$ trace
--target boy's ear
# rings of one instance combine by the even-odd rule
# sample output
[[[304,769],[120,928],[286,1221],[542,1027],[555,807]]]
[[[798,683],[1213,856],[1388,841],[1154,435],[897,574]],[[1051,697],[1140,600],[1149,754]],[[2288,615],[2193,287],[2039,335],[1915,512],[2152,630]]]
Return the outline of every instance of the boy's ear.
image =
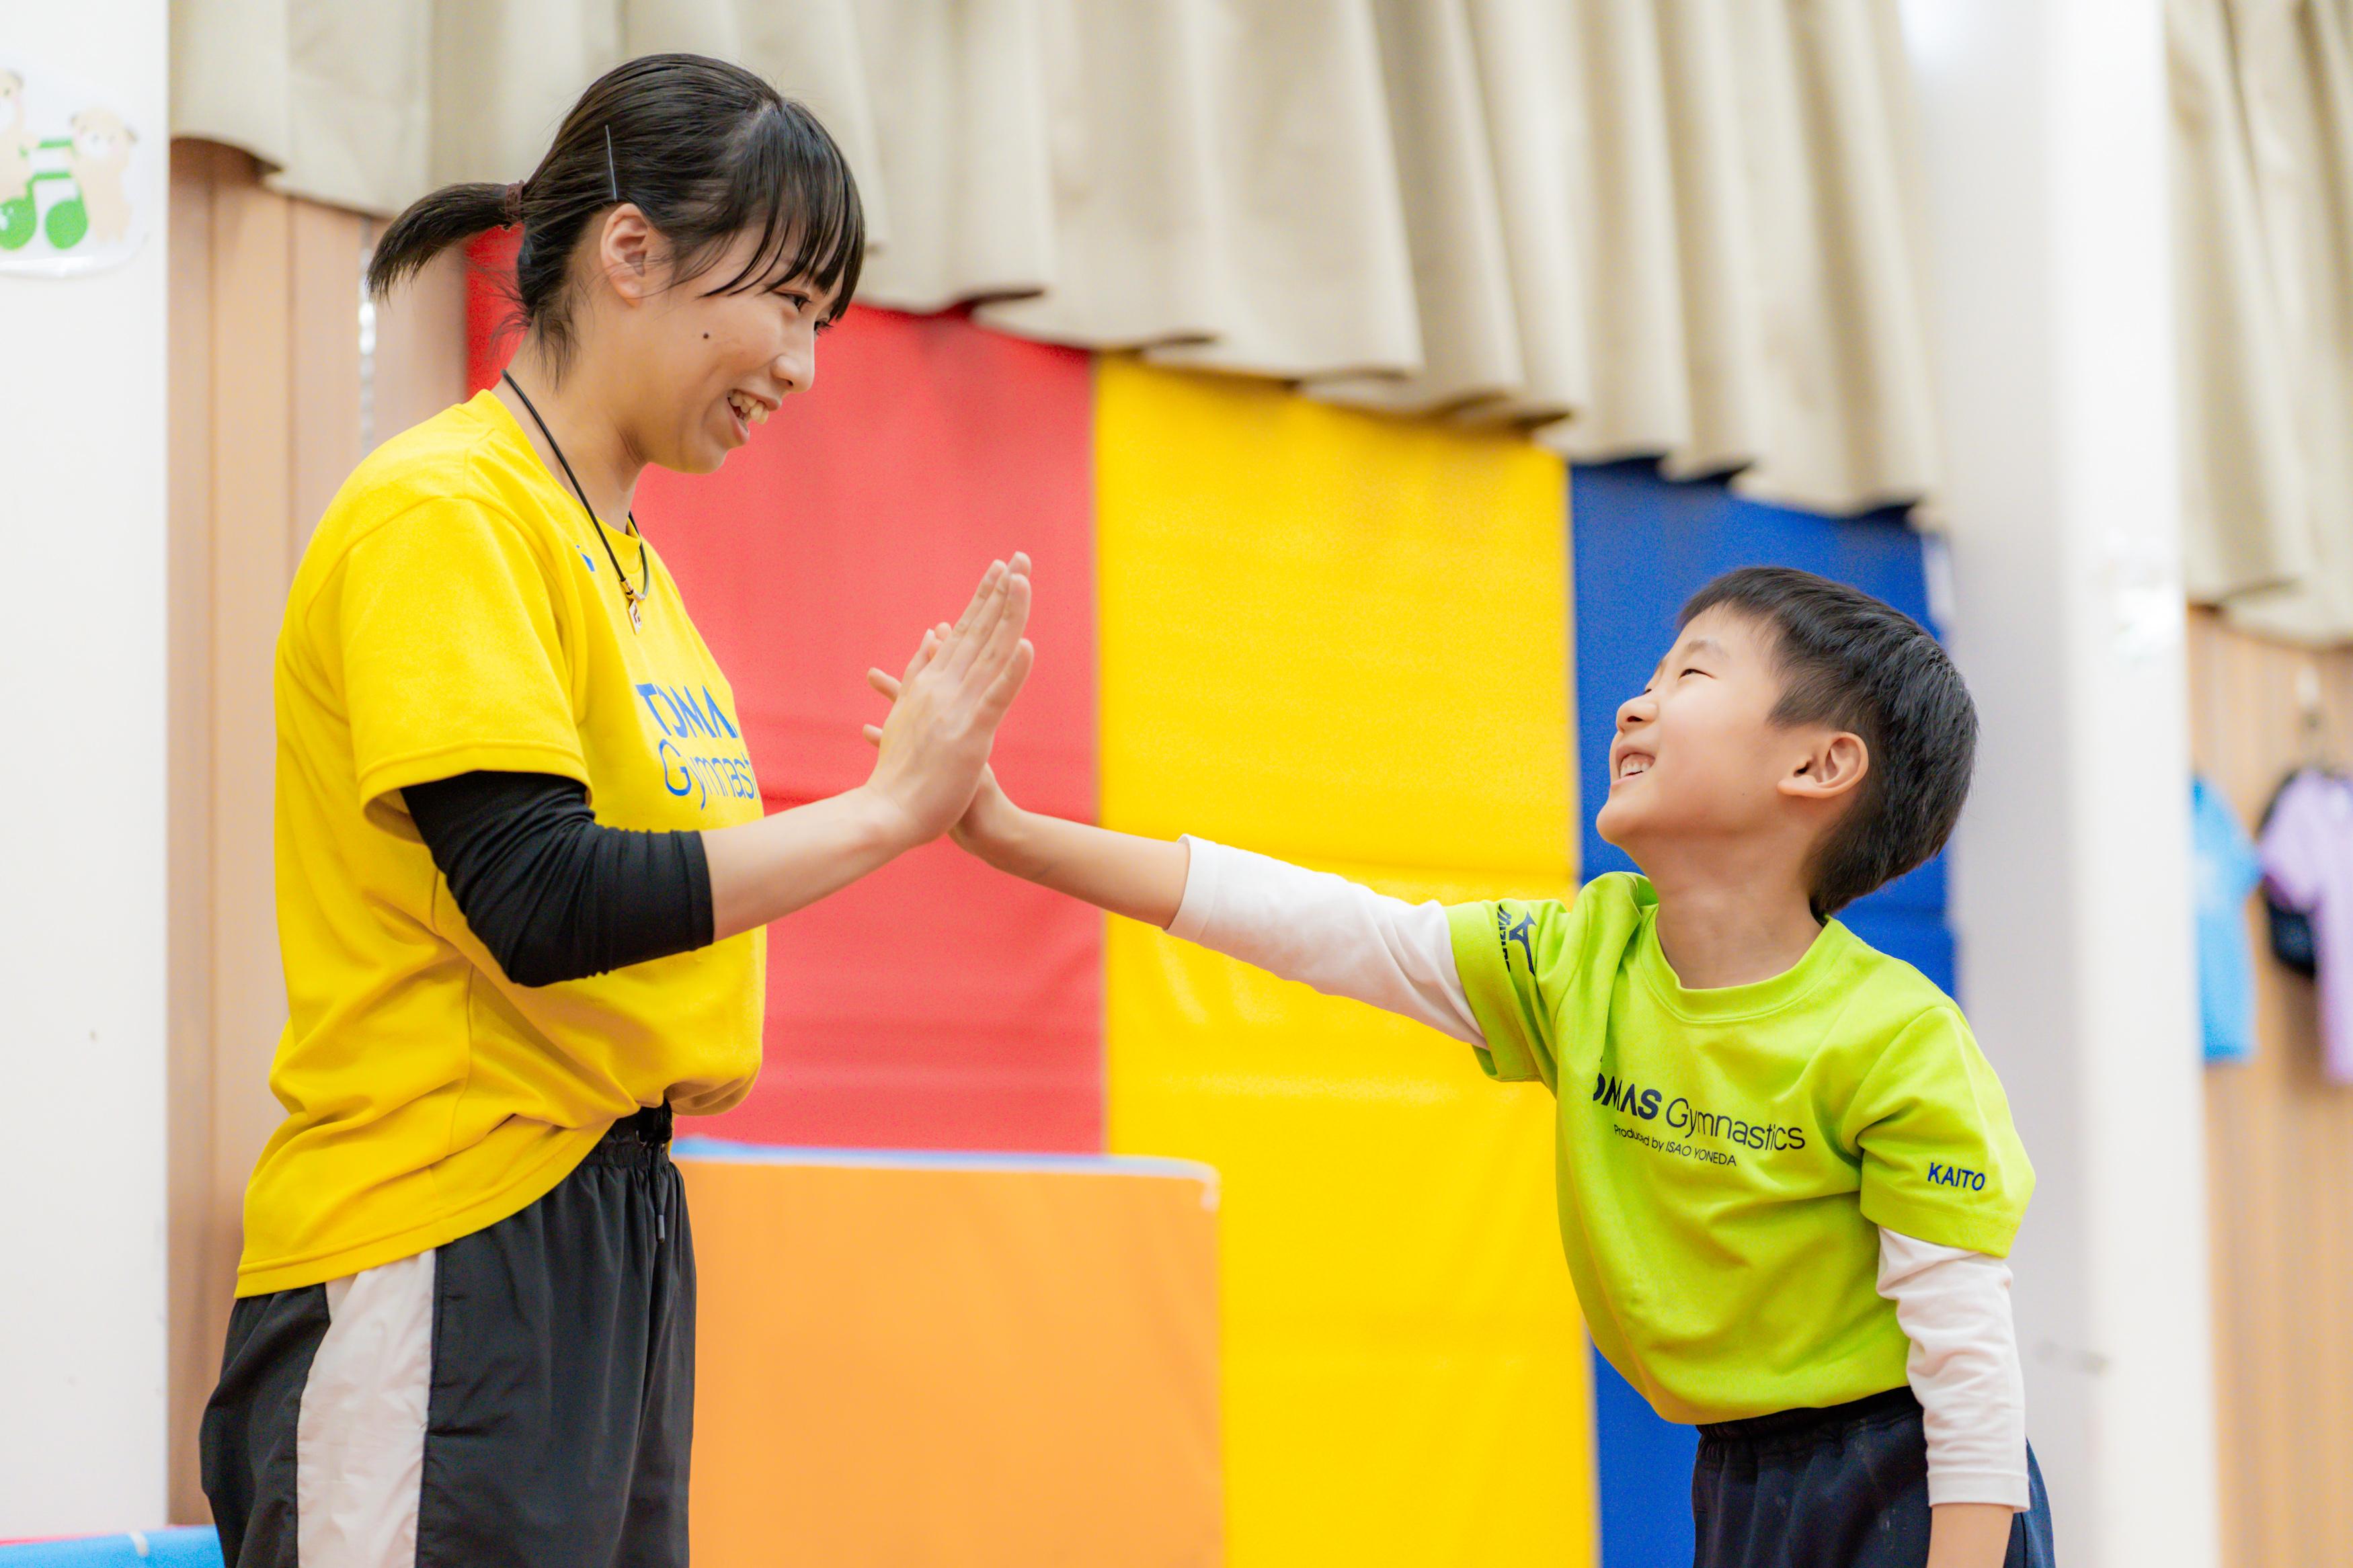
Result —
[[[1862,738],[1849,731],[1822,733],[1789,773],[1781,780],[1778,787],[1784,795],[1834,802],[1849,796],[1866,776],[1870,763],[1868,749]]]

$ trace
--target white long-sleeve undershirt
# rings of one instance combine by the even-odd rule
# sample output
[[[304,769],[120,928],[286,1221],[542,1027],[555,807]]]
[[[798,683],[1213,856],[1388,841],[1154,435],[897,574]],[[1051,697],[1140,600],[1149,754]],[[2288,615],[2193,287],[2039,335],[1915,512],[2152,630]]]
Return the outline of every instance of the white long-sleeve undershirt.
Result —
[[[1191,857],[1185,891],[1169,932],[1325,993],[1361,1001],[1427,1025],[1466,1044],[1485,1043],[1455,963],[1447,918],[1441,904],[1409,904],[1346,880],[1197,838],[1187,838]],[[1881,1227],[1877,1292],[1891,1301],[1910,1344],[1906,1377],[1922,1407],[1927,1445],[1930,1503],[1982,1502],[2023,1509],[2028,1502],[2023,1384],[2010,1302],[2011,1272],[2002,1258],[1921,1240]]]

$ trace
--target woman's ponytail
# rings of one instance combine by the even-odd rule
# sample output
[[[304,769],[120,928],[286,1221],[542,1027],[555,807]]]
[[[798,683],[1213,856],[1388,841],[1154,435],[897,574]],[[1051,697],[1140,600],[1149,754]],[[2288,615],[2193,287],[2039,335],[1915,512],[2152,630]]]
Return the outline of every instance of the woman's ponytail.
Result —
[[[391,223],[376,243],[365,279],[371,293],[379,300],[447,248],[515,220],[510,186],[480,182],[449,185],[430,193],[411,205]]]

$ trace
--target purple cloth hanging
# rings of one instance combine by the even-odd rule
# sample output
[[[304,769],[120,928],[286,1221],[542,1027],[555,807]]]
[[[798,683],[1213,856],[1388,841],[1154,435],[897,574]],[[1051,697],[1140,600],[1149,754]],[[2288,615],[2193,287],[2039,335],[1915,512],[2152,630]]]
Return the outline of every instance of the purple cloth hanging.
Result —
[[[2274,800],[2258,846],[2267,892],[2279,902],[2309,917],[2315,946],[2323,1070],[2332,1081],[2353,1084],[2353,781],[2310,769],[2290,779]]]

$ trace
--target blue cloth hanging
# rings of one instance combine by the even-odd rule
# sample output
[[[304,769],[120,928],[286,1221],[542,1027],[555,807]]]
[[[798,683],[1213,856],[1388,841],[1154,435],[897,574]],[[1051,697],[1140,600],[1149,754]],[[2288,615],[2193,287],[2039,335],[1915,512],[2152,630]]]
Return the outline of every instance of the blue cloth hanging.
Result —
[[[2247,899],[2262,879],[2256,850],[2231,805],[2205,779],[2191,779],[2191,803],[2199,991],[2205,1058],[2210,1062],[2243,1060],[2253,1054],[2255,1042],[2253,960],[2247,920]]]

